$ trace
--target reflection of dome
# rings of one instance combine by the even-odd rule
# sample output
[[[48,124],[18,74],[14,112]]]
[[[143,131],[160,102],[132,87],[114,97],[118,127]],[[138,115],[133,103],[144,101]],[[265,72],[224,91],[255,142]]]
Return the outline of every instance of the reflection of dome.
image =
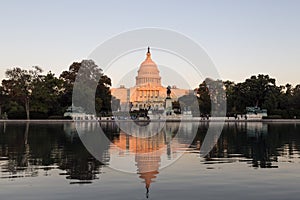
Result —
[[[145,186],[147,193],[146,192],[146,197],[148,198],[150,186],[151,183],[155,181],[152,180],[155,179],[157,174],[160,172],[157,171],[151,171],[153,172],[140,173],[139,172],[140,176],[139,178],[144,179]]]
[[[162,151],[165,146],[165,138],[164,132],[160,132],[154,136],[146,138],[142,138],[131,136],[121,131],[120,132],[119,139],[113,141],[114,145],[118,146],[121,150],[129,150],[129,152],[134,153],[136,162],[137,172],[140,176],[139,177],[144,180],[145,185],[147,192],[146,194],[148,198],[149,193],[149,189],[151,184],[159,173],[159,167],[160,167]]]
[[[151,58],[150,48],[148,47],[147,57],[146,58],[144,62],[142,62],[138,71],[138,75],[136,78],[136,86],[139,86],[144,85],[149,83],[154,86],[161,86],[161,77],[160,77],[158,68],[154,61]]]

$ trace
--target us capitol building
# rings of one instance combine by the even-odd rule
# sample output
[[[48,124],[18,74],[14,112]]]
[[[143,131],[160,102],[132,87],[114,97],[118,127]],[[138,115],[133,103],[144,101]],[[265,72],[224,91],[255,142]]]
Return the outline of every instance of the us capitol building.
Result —
[[[111,88],[111,93],[115,98],[120,100],[120,111],[125,111],[134,110],[145,109],[150,107],[153,110],[165,110],[165,102],[167,95],[167,87],[162,86],[160,72],[156,64],[151,57],[150,48],[148,47],[146,58],[141,64],[139,68],[138,73],[135,79],[136,83],[134,87],[126,88],[123,84],[118,88]],[[185,89],[180,89],[175,86],[171,86],[171,91],[172,91],[170,96],[173,101],[177,101],[179,97],[189,94],[192,91]]]

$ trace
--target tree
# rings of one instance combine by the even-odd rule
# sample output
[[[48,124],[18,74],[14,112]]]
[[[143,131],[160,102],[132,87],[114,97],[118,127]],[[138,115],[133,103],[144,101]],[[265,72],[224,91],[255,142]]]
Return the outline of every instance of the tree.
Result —
[[[191,112],[194,117],[198,117],[200,116],[199,105],[199,98],[192,94],[186,94],[188,95],[181,96],[178,100],[178,102],[180,106],[180,112],[191,111]],[[178,106],[175,106],[176,109],[178,109]]]
[[[31,110],[37,112],[45,113],[47,116],[54,115],[62,115],[62,110],[59,104],[58,104],[60,97],[61,99],[63,82],[61,79],[56,78],[54,74],[50,71],[46,75],[40,76],[40,78],[35,80],[33,83],[34,84],[34,88],[32,92],[32,101]]]
[[[77,62],[73,62],[69,68],[69,70],[67,71],[63,71],[60,76],[59,78],[63,81],[63,94],[60,101],[61,102],[61,106],[66,108],[72,105],[72,98],[73,86],[76,79],[77,74],[81,66],[81,63]]]
[[[293,96],[291,102],[292,100],[292,106],[296,109],[300,109],[300,84],[298,84],[298,86],[297,84],[293,90]]]
[[[282,91],[282,87],[277,87],[275,83],[275,79],[271,78],[267,75],[260,74],[257,76],[252,76],[244,81],[244,82],[233,85],[229,82],[225,82],[226,93],[227,97],[228,105],[228,110],[234,111],[242,113],[244,112],[247,106],[252,106],[265,108],[271,111],[277,108],[279,104],[279,99]]]
[[[120,111],[121,109],[121,104],[120,99],[115,98],[117,97],[112,96],[111,101],[111,110],[114,111]],[[132,107],[132,103],[129,105],[130,109],[130,111]]]
[[[263,108],[268,110],[268,115],[273,115],[280,116],[284,118],[288,118],[292,117],[297,114],[296,107],[295,105],[297,101],[295,92],[297,89],[293,88],[291,84],[287,84],[284,86],[277,86],[275,78],[271,78],[267,75],[260,74],[257,76],[252,76],[248,79],[243,82],[235,84],[229,81],[224,82],[225,87],[226,91],[228,110],[232,112],[244,113],[247,106],[255,106]]]
[[[225,89],[227,105],[227,109],[229,113],[236,113],[237,108],[236,107],[236,84],[233,82],[228,80],[223,82]]]
[[[0,119],[2,116],[2,107],[3,105],[6,101],[6,95],[4,93],[4,89],[1,85],[0,87]]]
[[[100,112],[108,114],[109,113],[112,111],[111,105],[112,101],[112,96],[110,90],[111,83],[111,79],[107,76],[106,75],[102,75],[99,81],[97,86],[95,98],[99,101],[101,98],[101,104],[96,104],[96,111],[99,115]]]
[[[84,60],[81,62],[75,62],[70,66],[68,71],[63,71],[59,78],[63,80],[63,89],[64,93],[62,97],[61,102],[62,106],[67,107],[72,105],[72,102],[76,104],[76,103],[80,104],[80,102],[83,98],[86,101],[95,101],[95,108],[92,108],[88,105],[93,105],[92,102],[86,102],[87,107],[83,109],[88,113],[92,113],[94,109],[99,116],[101,112],[106,115],[111,112],[111,103],[112,99],[110,91],[111,79],[107,76],[103,74],[102,69],[97,66],[92,60]],[[81,85],[80,92],[79,96],[75,98],[75,101],[72,101],[73,88],[76,80]],[[98,85],[96,85],[95,98],[93,99],[87,99],[85,98],[87,94],[90,94],[92,88],[95,83]],[[76,100],[78,98],[78,103]]]
[[[2,85],[6,94],[13,100],[20,103],[24,106],[26,114],[26,118],[30,120],[30,103],[32,92],[34,88],[34,83],[38,78],[39,80],[39,75],[42,71],[40,67],[35,66],[32,70],[23,70],[20,68],[15,68],[7,70],[6,73],[7,80],[4,79],[2,82]]]
[[[203,114],[210,114],[211,110],[211,100],[210,96],[209,89],[207,86],[206,81],[203,81],[199,86],[198,90],[197,90],[199,106],[200,112]]]
[[[246,96],[251,100],[251,105],[248,106],[251,106],[262,107],[266,99],[266,96],[275,89],[276,85],[275,84],[275,79],[271,78],[267,75],[260,74],[256,77],[257,76],[251,76],[251,78],[246,80],[244,83],[247,92]]]
[[[223,81],[219,80],[215,80],[207,78],[206,80],[205,78],[205,82],[209,91],[210,103],[210,109],[209,113],[214,116],[225,116],[226,114],[226,109],[227,105],[226,104],[226,93],[224,87]]]

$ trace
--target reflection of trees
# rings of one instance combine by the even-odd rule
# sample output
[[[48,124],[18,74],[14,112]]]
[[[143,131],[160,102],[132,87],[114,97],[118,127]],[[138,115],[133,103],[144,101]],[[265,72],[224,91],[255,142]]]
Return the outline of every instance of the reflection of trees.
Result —
[[[97,175],[100,173],[101,163],[90,155],[80,141],[81,140],[77,137],[78,138],[73,138],[73,142],[71,143],[66,143],[64,147],[64,151],[65,155],[61,157],[58,161],[57,165],[59,166],[59,169],[64,170],[66,171],[65,175],[67,175],[66,179],[78,180],[82,181],[77,183],[89,183],[89,180],[92,180],[97,179]]]
[[[58,168],[65,171],[60,175],[65,175],[67,179],[80,180],[79,183],[87,183],[94,179],[98,179],[103,165],[98,161],[85,149],[71,124],[37,124],[31,124],[27,123],[19,124],[7,123],[4,130],[4,124],[0,124],[0,168],[1,178],[9,178],[29,176],[36,176],[42,172],[50,173],[52,168]],[[277,160],[282,159],[289,162],[293,162],[295,157],[299,158],[300,146],[300,128],[299,124],[266,124],[250,122],[246,123],[226,123],[221,136],[217,144],[206,158],[205,163],[213,164],[220,162],[246,162],[256,168],[265,168],[276,167]],[[166,158],[176,155],[176,149],[170,149],[170,141],[173,137],[172,143],[177,142],[180,144],[185,144],[186,139],[191,132],[196,131],[196,126],[192,124],[183,128],[178,128],[178,124],[174,123],[168,123],[165,128],[165,132],[159,134],[152,138],[139,139],[121,134],[119,129],[112,124],[108,123],[102,126],[110,140],[119,143],[120,147],[126,150],[150,152],[163,146],[167,147],[166,151],[162,154],[147,156],[140,155],[136,157],[136,161],[140,170],[140,177],[145,180],[146,186],[151,183],[157,174],[160,162],[161,155],[167,154]],[[213,126],[214,123],[200,123],[197,134],[191,146],[193,148],[199,150],[209,126]],[[177,132],[182,133],[182,137],[175,140],[173,134]],[[108,155],[104,151],[103,156],[109,159]],[[151,170],[145,170],[146,166],[151,167]],[[104,150],[109,148],[107,145]]]
[[[209,123],[207,122],[201,122],[198,127],[198,130],[194,130],[192,131],[197,131],[197,133],[195,137],[191,146],[194,147],[196,147],[197,150],[200,150],[200,145],[204,140],[206,133],[209,127]]]
[[[270,168],[272,167],[272,161],[276,161],[276,157],[272,157],[272,156],[269,152],[269,147],[265,137],[264,138],[263,134],[259,134],[256,138],[252,138],[251,145],[251,150],[248,156],[247,154],[247,157],[249,157],[253,159],[252,161],[253,167]]]
[[[23,176],[36,176],[37,171],[33,168],[30,162],[30,146],[28,142],[29,132],[29,123],[27,123],[22,126],[18,126],[18,129],[11,130],[10,127],[4,124],[5,129],[0,130],[0,157],[4,158],[3,161],[5,161],[1,168],[4,176],[8,178],[18,177]],[[19,171],[23,171],[23,174],[18,174]]]
[[[63,124],[28,124],[7,124],[5,133],[2,128],[0,131],[0,157],[6,159],[1,159],[1,173],[7,177],[36,176],[41,170],[48,171],[54,168],[58,168],[66,171],[67,178],[79,180],[87,182],[83,180],[94,180],[100,172],[102,164],[91,156],[87,151],[76,134],[71,136],[65,133],[63,129]]]
[[[252,166],[256,168],[270,168],[277,167],[275,163],[277,162],[279,156],[292,159],[294,154],[299,151],[300,135],[296,133],[300,131],[300,127],[289,124],[272,124],[254,123],[250,123],[229,123],[225,124],[222,134],[216,145],[207,157],[205,163],[214,164],[212,163],[226,162],[247,161],[249,164],[249,158]],[[206,132],[205,126],[200,126],[195,141],[194,139],[193,145],[197,146],[197,142],[201,142],[205,136]]]

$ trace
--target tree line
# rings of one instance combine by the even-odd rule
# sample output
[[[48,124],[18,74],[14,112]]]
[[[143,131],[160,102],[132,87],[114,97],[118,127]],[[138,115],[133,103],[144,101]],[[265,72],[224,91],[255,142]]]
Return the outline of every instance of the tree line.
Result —
[[[89,79],[94,79],[97,83],[95,95],[95,109],[98,116],[110,116],[112,113],[112,102],[120,102],[110,94],[111,80],[92,60],[84,60],[80,62],[75,62],[71,64],[68,70],[64,71],[57,77],[50,71],[46,74],[42,74],[43,70],[39,67],[35,66],[28,70],[17,67],[7,70],[5,74],[6,78],[2,80],[0,87],[0,118],[17,119],[62,119],[65,112],[72,104],[72,98],[73,88],[75,81],[78,76],[85,76]],[[195,114],[197,116],[211,114],[211,100],[216,102],[218,98],[226,98],[227,116],[232,116],[236,114],[244,114],[246,111],[246,107],[259,107],[262,109],[267,109],[270,118],[300,118],[300,83],[294,87],[290,84],[283,85],[276,85],[276,80],[268,75],[259,74],[250,77],[243,82],[237,83],[228,80],[224,81],[219,80],[215,81],[208,79],[204,81],[195,89],[196,97],[182,96],[177,102],[173,102],[173,107],[176,107],[176,111],[181,110],[180,106],[191,107],[199,106],[199,109],[191,109],[201,111]],[[216,83],[224,89],[223,96],[219,97],[213,92],[213,87]],[[85,74],[78,74],[79,69],[84,66],[88,66]]]
[[[246,107],[258,107],[262,109],[267,109],[268,113],[268,118],[300,118],[300,83],[294,87],[288,83],[285,85],[276,85],[276,80],[268,75],[258,74],[259,75],[254,75],[242,82],[238,83],[229,80],[225,81],[214,81],[217,82],[222,82],[225,91],[227,107],[227,116],[233,116],[236,114],[246,114]],[[199,86],[197,90],[198,97],[200,110],[205,114],[210,114],[211,110],[210,103],[212,95],[207,81],[203,81]]]
[[[66,111],[66,109],[72,105],[72,99],[73,87],[80,68],[82,65],[89,66],[89,72],[92,74],[98,74],[100,78],[99,78],[95,95],[96,109],[98,115],[109,115],[111,108],[110,104],[111,100],[110,88],[111,84],[111,79],[103,73],[101,68],[100,68],[91,60],[84,60],[81,62],[76,62],[72,63],[67,71],[63,71],[57,78],[51,71],[44,75],[42,74],[43,70],[39,67],[35,66],[28,70],[22,69],[18,67],[6,70],[6,79],[3,79],[0,88],[0,114],[1,118],[16,119],[59,119],[64,118],[63,115]]]

